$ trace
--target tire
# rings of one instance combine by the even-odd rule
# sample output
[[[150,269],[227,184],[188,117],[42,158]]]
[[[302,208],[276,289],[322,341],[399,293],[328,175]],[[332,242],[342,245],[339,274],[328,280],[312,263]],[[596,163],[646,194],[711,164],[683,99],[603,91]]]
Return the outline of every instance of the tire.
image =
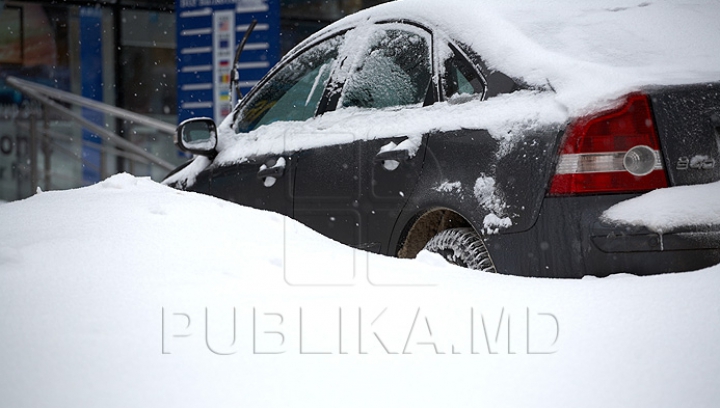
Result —
[[[481,237],[471,228],[464,227],[462,228],[452,228],[441,231],[428,241],[424,248],[428,251],[442,255],[449,263],[474,270],[495,273],[496,269]]]

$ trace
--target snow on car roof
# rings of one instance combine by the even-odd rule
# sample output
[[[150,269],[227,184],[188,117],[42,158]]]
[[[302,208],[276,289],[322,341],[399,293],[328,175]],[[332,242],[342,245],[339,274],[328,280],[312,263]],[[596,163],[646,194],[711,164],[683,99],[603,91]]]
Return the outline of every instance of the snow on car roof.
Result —
[[[651,85],[672,85],[718,81],[720,75],[720,31],[718,27],[720,3],[712,0],[643,2],[636,0],[592,0],[586,1],[564,0],[537,1],[445,0],[403,0],[384,4],[362,11],[337,22],[316,35],[320,36],[341,27],[401,18],[412,20],[445,33],[469,46],[479,53],[490,67],[534,86],[549,86],[557,92],[557,100],[568,108],[572,117],[597,108],[627,92]]]

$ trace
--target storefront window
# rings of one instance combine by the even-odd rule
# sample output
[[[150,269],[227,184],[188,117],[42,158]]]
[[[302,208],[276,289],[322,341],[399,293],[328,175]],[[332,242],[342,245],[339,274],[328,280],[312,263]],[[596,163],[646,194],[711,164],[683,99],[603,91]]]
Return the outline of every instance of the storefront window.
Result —
[[[177,111],[176,95],[175,30],[175,16],[168,12],[133,10],[122,10],[121,62],[123,85],[123,107],[138,113],[148,114],[175,124]]]
[[[42,142],[30,140],[31,120],[34,127],[44,117],[39,104],[30,100],[7,84],[6,78],[12,76],[64,90],[71,90],[71,81],[68,44],[68,8],[48,6],[35,3],[5,2],[0,12],[0,200],[7,201],[25,197],[33,193],[30,183],[31,169],[31,147],[36,146],[38,151],[42,150]],[[39,165],[36,171],[37,178],[42,176],[42,164],[46,163],[41,152],[37,158]],[[64,173],[57,178],[56,187],[74,186],[74,183],[66,184],[61,180],[67,179]],[[66,148],[68,144],[67,140],[59,143],[59,149]],[[80,165],[75,165],[70,172],[77,171]]]

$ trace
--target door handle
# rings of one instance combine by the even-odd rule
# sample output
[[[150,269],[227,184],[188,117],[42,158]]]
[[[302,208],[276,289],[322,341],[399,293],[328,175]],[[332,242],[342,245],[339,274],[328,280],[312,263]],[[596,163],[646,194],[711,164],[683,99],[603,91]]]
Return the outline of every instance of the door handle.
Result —
[[[393,160],[399,162],[403,161],[407,161],[410,157],[409,151],[402,149],[396,150],[389,150],[378,153],[375,157],[374,160],[375,163],[381,163],[385,161]]]
[[[269,177],[278,178],[283,176],[285,168],[285,159],[281,157],[277,161],[275,165],[268,167],[265,164],[261,166],[257,174],[257,178],[260,179],[268,178]]]
[[[280,177],[284,174],[284,166],[282,167],[274,167],[266,168],[259,170],[257,174],[257,178],[261,179],[269,177],[279,178]]]

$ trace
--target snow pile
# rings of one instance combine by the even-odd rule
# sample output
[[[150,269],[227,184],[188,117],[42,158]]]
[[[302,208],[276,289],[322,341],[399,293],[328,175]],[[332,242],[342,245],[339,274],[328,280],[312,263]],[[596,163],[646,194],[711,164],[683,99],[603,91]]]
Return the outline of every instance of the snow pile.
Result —
[[[446,193],[453,193],[461,194],[462,190],[462,183],[458,181],[454,182],[445,181],[432,189],[436,191]]]
[[[608,221],[623,224],[642,226],[659,233],[668,232],[681,227],[720,226],[720,181],[707,184],[688,186],[678,186],[655,190],[635,198],[618,203],[603,213],[603,218]]]
[[[490,212],[485,217],[483,221],[483,234],[497,234],[501,228],[508,228],[512,226],[512,222],[510,218],[506,216],[506,204],[501,194],[497,191],[494,178],[483,175],[476,180],[474,187],[474,194],[478,202],[483,209]]]
[[[416,260],[401,260],[354,251],[327,239],[286,218],[196,194],[173,190],[147,180],[119,174],[100,184],[77,190],[41,193],[29,199],[0,206],[0,289],[0,378],[0,405],[13,407],[240,406],[274,407],[461,406],[637,406],[642,407],[717,406],[720,396],[720,325],[720,266],[697,272],[640,278],[623,274],[604,279],[562,280],[531,279],[474,272],[450,266],[436,255],[422,252]]]
[[[188,187],[194,185],[198,174],[199,174],[213,162],[207,156],[195,156],[188,165],[165,179],[163,183],[168,185],[173,183],[180,182],[183,187]]]

